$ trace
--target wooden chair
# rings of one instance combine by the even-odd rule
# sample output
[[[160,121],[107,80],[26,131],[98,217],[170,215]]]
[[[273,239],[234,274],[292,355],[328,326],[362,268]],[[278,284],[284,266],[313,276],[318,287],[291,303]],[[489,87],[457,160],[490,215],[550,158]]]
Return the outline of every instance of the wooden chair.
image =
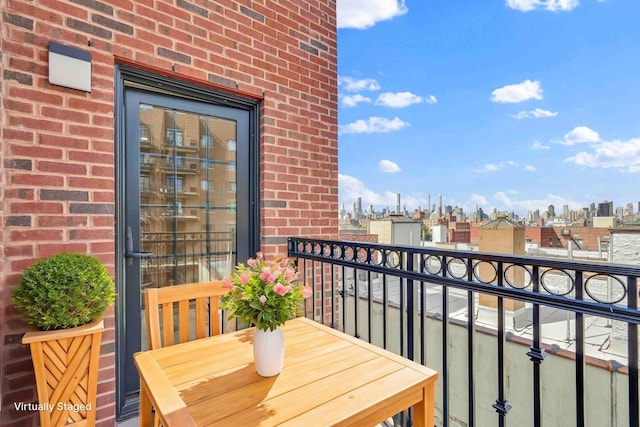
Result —
[[[220,297],[229,291],[223,287],[221,280],[212,282],[198,283],[171,286],[160,288],[148,288],[144,290],[145,312],[149,349],[155,349],[172,345],[220,333],[219,311]],[[177,313],[177,330],[174,318]],[[192,311],[191,305],[196,305]],[[195,337],[191,333],[195,331]]]
[[[192,340],[192,330],[195,334],[194,339],[204,338],[211,335],[218,335],[220,331],[219,313],[220,297],[229,291],[223,287],[222,281],[212,281],[214,282],[195,283],[171,286],[160,288],[146,288],[144,292],[145,314],[149,349],[156,349]],[[152,425],[156,427],[161,427],[160,419],[154,415]],[[153,408],[141,408],[140,411],[149,411],[153,413]],[[175,321],[176,313],[178,326],[176,335]]]

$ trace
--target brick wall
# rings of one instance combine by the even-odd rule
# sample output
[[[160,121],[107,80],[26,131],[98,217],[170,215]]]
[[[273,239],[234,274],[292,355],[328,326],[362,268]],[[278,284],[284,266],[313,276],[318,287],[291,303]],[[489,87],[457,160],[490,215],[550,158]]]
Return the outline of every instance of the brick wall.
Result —
[[[340,232],[338,238],[339,240],[359,242],[374,243],[378,243],[378,234],[358,233]]]
[[[335,239],[338,230],[337,173],[337,100],[335,0],[313,0],[302,2],[266,0],[70,0],[14,0],[3,3],[1,80],[2,110],[0,121],[2,144],[0,178],[2,197],[0,208],[2,261],[0,265],[1,384],[2,404],[0,424],[4,426],[37,425],[35,414],[14,411],[13,401],[35,401],[31,363],[27,347],[19,343],[25,327],[11,307],[10,295],[23,269],[38,259],[64,250],[96,254],[114,273],[114,66],[120,60],[167,72],[191,82],[224,88],[263,98],[260,126],[261,238],[264,252],[286,254],[286,237],[293,234]],[[92,92],[87,93],[48,84],[47,46],[50,40],[84,49],[92,54]],[[111,426],[115,412],[115,349],[114,314],[111,310],[106,318],[108,329],[104,337],[98,403],[99,425]]]
[[[608,242],[610,238],[611,229],[598,227],[526,227],[526,238],[531,241],[538,244],[543,248],[560,248],[567,249],[570,241],[573,241],[573,248],[588,251],[599,251],[599,242]]]

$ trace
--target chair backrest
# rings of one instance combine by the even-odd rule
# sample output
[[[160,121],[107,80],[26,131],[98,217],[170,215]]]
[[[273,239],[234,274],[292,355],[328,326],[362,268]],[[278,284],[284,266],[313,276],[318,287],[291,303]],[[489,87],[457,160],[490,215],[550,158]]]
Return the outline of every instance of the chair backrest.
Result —
[[[172,345],[178,342],[182,343],[190,340],[191,332],[195,330],[195,339],[203,338],[210,335],[216,335],[220,333],[219,309],[220,297],[228,292],[227,288],[223,287],[222,281],[212,281],[214,282],[198,283],[170,286],[159,288],[148,288],[144,290],[145,312],[149,349],[155,349]],[[176,335],[174,318],[177,313],[178,330]]]

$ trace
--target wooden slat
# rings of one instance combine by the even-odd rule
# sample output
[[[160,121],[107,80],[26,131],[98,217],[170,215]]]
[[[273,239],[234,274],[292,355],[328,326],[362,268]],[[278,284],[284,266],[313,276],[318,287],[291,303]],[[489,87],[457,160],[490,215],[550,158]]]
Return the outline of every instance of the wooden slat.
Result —
[[[190,303],[190,299],[184,299],[178,302],[178,319],[179,342],[181,343],[189,341],[190,326],[189,317]]]
[[[161,303],[162,319],[162,326],[163,346],[170,346],[174,345],[175,340],[174,339],[174,313],[173,302],[167,302]]]
[[[207,318],[206,313],[207,298],[200,298],[195,300],[195,325],[196,339],[201,339],[206,337],[206,322]],[[212,298],[212,300],[216,300],[216,298]]]
[[[145,310],[145,320],[147,332],[147,336],[148,344],[150,349],[161,348],[160,323],[158,305],[158,292],[146,288],[144,292]]]
[[[211,331],[211,335],[216,335],[220,334],[220,322],[219,318],[220,302],[219,298],[210,298],[209,317],[209,323]]]
[[[205,336],[204,322],[198,319],[206,319],[206,301],[213,301],[211,308],[216,314],[216,322],[211,325],[212,334],[218,334],[220,330],[217,320],[218,319],[219,297],[229,291],[220,280],[211,282],[186,284],[157,288],[148,288],[144,290],[145,308],[145,316],[150,350],[174,345],[175,341],[174,331],[175,327],[174,320],[174,304],[177,305],[178,323],[178,342],[185,342],[189,340],[190,322],[190,301],[195,301],[196,337],[201,338]],[[162,312],[162,322],[160,321],[159,308]]]

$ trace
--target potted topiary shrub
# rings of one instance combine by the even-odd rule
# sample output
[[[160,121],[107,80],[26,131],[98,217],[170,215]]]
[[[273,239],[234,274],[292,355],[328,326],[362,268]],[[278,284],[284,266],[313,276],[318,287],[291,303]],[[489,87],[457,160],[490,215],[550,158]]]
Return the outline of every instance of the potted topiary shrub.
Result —
[[[95,425],[97,386],[101,339],[104,326],[102,315],[115,299],[115,285],[108,272],[98,259],[89,255],[73,253],[61,253],[38,261],[25,271],[12,295],[14,304],[24,320],[33,328],[24,335],[22,342],[30,345],[36,381],[41,426],[58,426],[70,424]]]

